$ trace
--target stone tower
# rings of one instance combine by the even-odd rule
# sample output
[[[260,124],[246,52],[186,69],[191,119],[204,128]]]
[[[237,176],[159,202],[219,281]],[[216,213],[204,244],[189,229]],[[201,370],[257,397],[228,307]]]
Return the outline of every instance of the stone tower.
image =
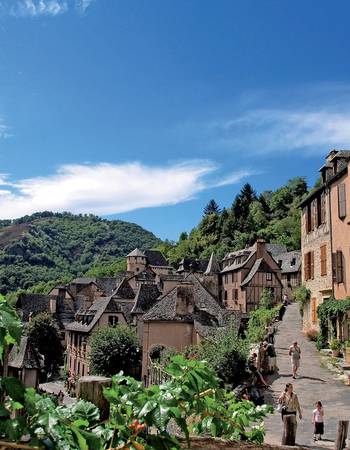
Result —
[[[212,253],[206,270],[203,275],[203,284],[210,293],[219,301],[219,282],[220,266],[213,252]]]
[[[142,251],[137,248],[134,250],[126,256],[127,262],[127,271],[130,272],[137,273],[141,272],[146,268],[147,260],[145,255]]]

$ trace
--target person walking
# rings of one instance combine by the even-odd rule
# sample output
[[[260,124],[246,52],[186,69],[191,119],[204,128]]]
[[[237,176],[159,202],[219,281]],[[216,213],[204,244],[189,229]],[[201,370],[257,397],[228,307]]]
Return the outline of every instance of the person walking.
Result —
[[[318,440],[317,439],[317,435],[319,436],[319,440],[322,440],[322,436],[324,433],[324,410],[321,401],[317,401],[315,405],[315,409],[313,411],[313,415],[312,422],[314,425],[314,441]]]
[[[302,414],[300,405],[297,394],[293,393],[293,386],[291,383],[287,383],[284,392],[282,392],[279,398],[279,403],[281,406],[281,411],[282,419],[284,427],[283,428],[282,445],[295,445],[296,432],[297,428],[297,421],[296,416],[298,412],[300,421],[302,418]]]
[[[297,373],[300,366],[301,350],[296,340],[290,347],[289,350],[289,355],[291,358],[292,374],[292,378],[296,380]]]
[[[275,347],[273,343],[268,343],[266,347],[266,352],[268,356],[268,362],[269,370],[269,374],[273,374],[277,369],[276,358],[276,352]]]

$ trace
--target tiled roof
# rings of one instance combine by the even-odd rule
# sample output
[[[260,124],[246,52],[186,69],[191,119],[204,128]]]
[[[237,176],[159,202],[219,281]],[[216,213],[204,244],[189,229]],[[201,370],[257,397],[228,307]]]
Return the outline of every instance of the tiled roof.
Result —
[[[97,277],[96,279],[96,283],[98,286],[104,293],[107,296],[111,295],[112,293],[116,288],[118,284],[119,279],[116,277]]]
[[[124,278],[113,293],[113,298],[128,299],[133,299],[135,298],[135,294],[129,283],[127,279]]]
[[[127,255],[127,257],[145,257],[145,255],[140,249],[136,248],[134,250]]]
[[[175,281],[179,282],[183,280],[185,275],[177,273],[173,273],[171,274],[161,274],[159,275],[159,279],[163,281]]]
[[[184,315],[178,315],[176,310],[177,294],[177,286],[168,293],[161,297],[157,303],[144,315],[143,320],[146,321],[193,321],[198,318],[200,314],[204,311],[207,315],[212,317],[213,323],[215,322],[217,326],[223,322],[226,312],[220,306],[211,294],[207,291],[194,274],[189,274],[186,278],[186,283],[192,283],[194,306],[194,312]],[[178,284],[181,288],[182,283]]]
[[[168,263],[163,254],[158,250],[145,250],[145,255],[147,259],[148,264],[152,266],[156,266],[167,267]]]
[[[49,312],[50,308],[50,298],[54,298],[47,295],[39,294],[20,294],[16,303],[16,307],[19,311],[21,318],[23,322],[29,322],[30,315],[34,316],[40,313],[45,312]]]
[[[132,314],[141,314],[145,313],[156,303],[158,298],[160,297],[161,293],[158,288],[155,284],[141,284],[137,292],[134,305],[132,310]]]
[[[24,368],[29,369],[40,369],[42,366],[42,359],[38,352],[30,344],[27,336],[22,336],[19,347],[15,344],[11,350],[8,357],[8,366],[13,368],[22,369]]]
[[[91,323],[83,323],[83,321],[75,321],[71,323],[66,326],[66,330],[73,331],[90,332],[94,327],[105,310],[108,304],[111,300],[111,297],[102,297],[94,300],[93,304],[91,306],[88,310],[84,312],[80,311],[78,313],[83,315],[84,317],[88,316],[92,317]]]
[[[180,263],[180,268],[179,266],[178,272],[180,271],[184,271],[188,272],[192,271],[195,272],[204,273],[207,268],[209,261],[207,260],[200,260],[192,258],[184,258]]]
[[[254,276],[258,271],[263,262],[263,260],[262,258],[258,258],[254,263],[254,264],[244,280],[241,282],[241,286],[243,286],[247,284],[251,281]]]
[[[282,274],[285,273],[294,273],[300,271],[301,267],[301,252],[299,251],[293,251],[289,252],[285,252],[274,256],[275,261],[280,264]],[[294,264],[291,263],[295,260]]]
[[[220,266],[214,254],[215,253],[212,253],[208,264],[206,269],[204,273],[206,275],[216,274],[220,272]]]
[[[89,278],[83,277],[79,277],[74,279],[70,282],[70,284],[83,285],[87,285],[93,283],[97,284],[96,283],[96,278]]]

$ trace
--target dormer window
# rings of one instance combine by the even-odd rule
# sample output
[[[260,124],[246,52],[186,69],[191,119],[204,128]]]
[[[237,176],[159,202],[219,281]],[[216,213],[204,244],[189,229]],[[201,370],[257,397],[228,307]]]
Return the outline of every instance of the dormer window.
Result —
[[[281,269],[282,266],[282,260],[278,260],[278,264]]]
[[[294,256],[291,261],[291,266],[294,266],[296,263],[296,259]]]

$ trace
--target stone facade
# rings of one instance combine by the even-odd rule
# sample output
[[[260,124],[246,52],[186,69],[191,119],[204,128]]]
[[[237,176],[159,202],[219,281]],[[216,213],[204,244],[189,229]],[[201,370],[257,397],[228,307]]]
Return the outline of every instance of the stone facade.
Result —
[[[302,203],[302,216],[301,220],[302,234],[301,246],[302,256],[302,282],[311,293],[311,298],[304,308],[303,321],[303,326],[304,330],[319,327],[316,310],[318,306],[332,296],[332,263],[331,240],[330,225],[329,202],[328,190],[324,188],[317,191]],[[317,221],[317,215],[319,215],[317,208],[320,204],[321,196],[323,203],[323,216],[322,220]],[[323,252],[322,258],[324,262],[321,271],[321,252]]]

